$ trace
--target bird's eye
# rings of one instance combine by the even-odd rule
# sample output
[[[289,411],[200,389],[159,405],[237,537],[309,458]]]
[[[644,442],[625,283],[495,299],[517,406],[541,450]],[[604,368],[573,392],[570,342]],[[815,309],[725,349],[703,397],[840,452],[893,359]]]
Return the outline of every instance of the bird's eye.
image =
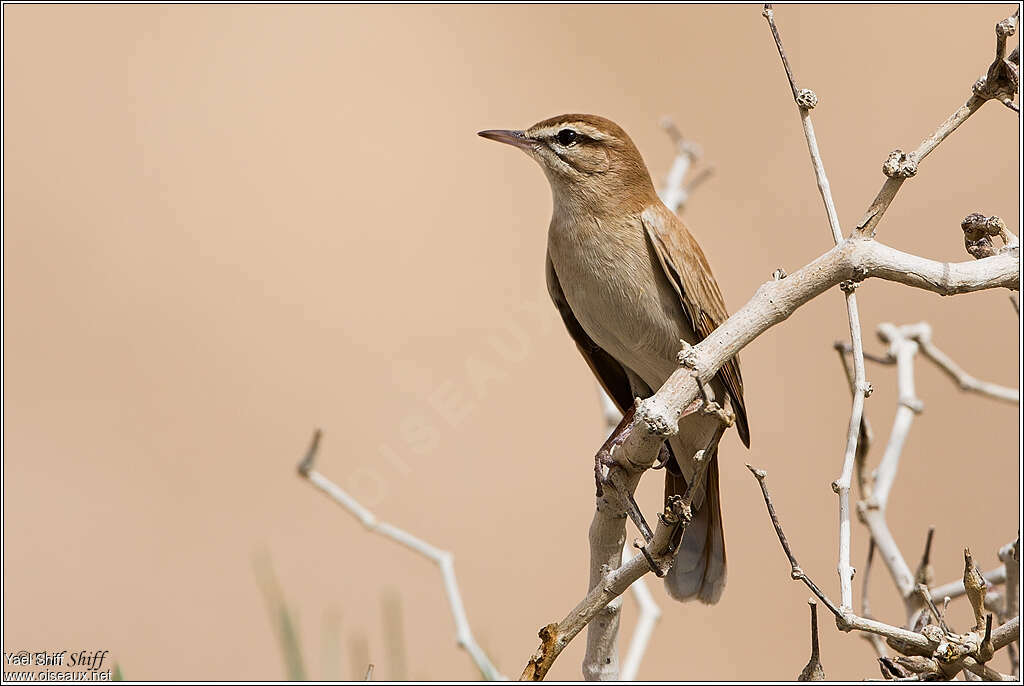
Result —
[[[556,136],[558,142],[564,146],[569,146],[578,141],[578,133],[571,129],[562,129]]]

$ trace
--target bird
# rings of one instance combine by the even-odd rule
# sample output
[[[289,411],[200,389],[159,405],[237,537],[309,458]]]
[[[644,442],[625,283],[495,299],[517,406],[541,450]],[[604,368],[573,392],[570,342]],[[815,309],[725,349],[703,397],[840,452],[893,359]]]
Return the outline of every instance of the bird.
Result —
[[[574,342],[605,391],[623,413],[634,405],[634,399],[650,397],[678,367],[681,342],[695,346],[729,317],[723,297],[700,245],[677,214],[661,203],[642,156],[624,129],[608,119],[588,114],[566,114],[548,118],[524,130],[482,130],[477,135],[519,148],[540,165],[552,190],[553,210],[547,236],[546,277],[548,292]],[[717,603],[725,587],[727,567],[720,501],[718,456],[719,418],[700,412],[682,417],[677,432],[667,440],[665,498],[683,494],[694,475],[693,455],[704,448],[708,463],[703,492],[696,492],[691,505],[697,509],[676,551],[676,557],[665,578],[668,595],[679,601],[696,599],[706,604]],[[750,438],[738,357],[724,364],[709,385],[714,400],[731,411],[742,443],[749,448]]]

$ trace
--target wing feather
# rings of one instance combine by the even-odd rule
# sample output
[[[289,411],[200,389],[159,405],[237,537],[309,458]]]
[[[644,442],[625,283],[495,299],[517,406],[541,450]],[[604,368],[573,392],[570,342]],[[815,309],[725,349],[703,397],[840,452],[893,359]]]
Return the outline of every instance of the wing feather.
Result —
[[[710,266],[697,241],[678,217],[660,203],[646,209],[641,216],[645,229],[667,278],[676,291],[693,330],[702,341],[729,317],[720,289],[712,274]],[[720,367],[719,375],[731,397],[736,417],[737,430],[744,444],[749,447],[749,429],[743,395],[743,383],[737,355]]]

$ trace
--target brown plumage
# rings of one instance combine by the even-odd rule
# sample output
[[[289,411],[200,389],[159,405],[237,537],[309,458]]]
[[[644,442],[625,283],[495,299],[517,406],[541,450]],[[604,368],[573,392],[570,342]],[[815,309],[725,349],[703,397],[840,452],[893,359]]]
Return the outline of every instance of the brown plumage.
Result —
[[[621,410],[627,410],[637,397],[648,397],[677,368],[680,339],[696,345],[728,317],[723,298],[702,250],[680,219],[660,202],[643,159],[626,133],[614,122],[591,115],[570,114],[547,119],[524,131],[484,131],[481,136],[520,147],[540,164],[551,184],[555,209],[549,229],[546,271],[549,292],[568,330],[598,380]],[[678,433],[667,441],[673,456],[666,472],[666,496],[683,493],[693,472],[692,454],[704,448],[711,461],[703,493],[698,493],[693,503],[699,508],[682,541],[677,558],[666,580],[669,593],[680,600],[696,597],[709,604],[717,601],[725,585],[726,565],[719,495],[717,445],[708,445],[718,423],[714,418],[696,413],[681,420]],[[749,447],[749,432],[738,358],[725,364],[710,385],[717,400],[732,407],[741,439]]]

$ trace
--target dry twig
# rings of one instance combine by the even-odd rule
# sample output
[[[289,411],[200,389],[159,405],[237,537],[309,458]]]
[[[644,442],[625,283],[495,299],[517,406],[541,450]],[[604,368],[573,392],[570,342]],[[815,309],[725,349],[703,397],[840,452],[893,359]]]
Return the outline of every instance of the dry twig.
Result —
[[[298,466],[298,473],[355,517],[368,530],[390,539],[435,562],[440,570],[451,613],[455,624],[457,644],[467,652],[484,678],[488,680],[504,679],[473,637],[465,611],[454,570],[454,557],[451,552],[439,549],[395,526],[377,519],[375,515],[329,479],[314,469],[322,433],[318,428],[314,433],[310,446]],[[372,676],[372,665],[367,676]]]
[[[934,669],[928,672],[948,678],[963,669],[982,674],[986,679],[998,676],[982,664],[993,654],[1013,641],[1019,633],[1019,617],[1016,617],[994,630],[989,625],[984,635],[976,631],[957,634],[944,627],[928,624],[917,632],[861,617],[837,607],[811,579],[798,564],[779,520],[766,485],[766,471],[747,466],[757,479],[774,528],[790,564],[792,578],[803,582],[835,615],[837,627],[844,631],[854,630],[878,634],[889,639],[889,644],[907,655],[923,657],[934,661]],[[883,662],[883,667],[893,662]]]
[[[811,599],[808,602],[810,608],[811,636],[811,654],[808,663],[803,669],[798,677],[798,681],[824,681],[826,678],[820,659],[816,605],[815,600]]]

